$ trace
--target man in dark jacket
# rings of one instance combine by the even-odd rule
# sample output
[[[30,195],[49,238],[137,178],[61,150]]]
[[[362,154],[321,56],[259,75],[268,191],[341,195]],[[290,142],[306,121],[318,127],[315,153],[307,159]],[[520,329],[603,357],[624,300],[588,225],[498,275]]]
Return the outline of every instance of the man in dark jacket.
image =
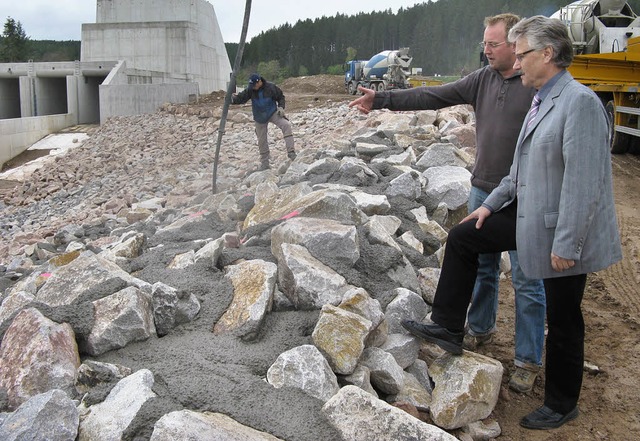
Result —
[[[250,75],[248,87],[240,93],[232,95],[232,104],[245,104],[250,98],[252,102],[252,110],[258,142],[261,164],[260,169],[265,170],[270,168],[269,160],[270,156],[267,134],[268,124],[270,122],[280,128],[283,134],[288,157],[293,160],[296,156],[294,148],[294,142],[291,125],[285,115],[285,97],[282,91],[279,87],[272,83],[267,82],[263,77],[256,73]]]

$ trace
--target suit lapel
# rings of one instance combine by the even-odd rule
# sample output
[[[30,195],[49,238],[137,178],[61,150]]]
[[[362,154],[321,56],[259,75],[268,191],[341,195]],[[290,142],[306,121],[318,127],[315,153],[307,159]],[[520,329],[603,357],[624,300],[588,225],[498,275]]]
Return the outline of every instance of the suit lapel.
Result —
[[[513,175],[514,181],[517,183],[520,165],[520,157],[522,154],[523,145],[527,142],[527,138],[531,136],[537,126],[545,116],[555,105],[554,100],[560,95],[562,91],[573,79],[570,73],[566,72],[556,83],[542,102],[535,120],[533,122],[528,128],[526,125],[526,119],[522,126],[516,146],[516,150],[514,154],[514,161],[515,169]]]
[[[524,138],[528,137],[535,129],[545,116],[554,106],[554,101],[562,92],[566,85],[570,83],[573,78],[567,71],[565,74],[560,77],[540,105],[540,107],[535,119],[528,129],[525,128]]]

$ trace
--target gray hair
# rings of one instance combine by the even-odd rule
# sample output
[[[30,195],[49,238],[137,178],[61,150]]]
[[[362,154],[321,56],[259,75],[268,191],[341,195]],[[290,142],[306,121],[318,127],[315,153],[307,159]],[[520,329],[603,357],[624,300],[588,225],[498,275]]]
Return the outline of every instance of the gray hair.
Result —
[[[571,63],[573,59],[573,46],[566,27],[560,20],[539,15],[519,21],[511,30],[508,35],[508,40],[513,43],[520,38],[525,38],[531,49],[540,50],[550,46],[553,50],[553,56],[552,61],[557,67],[564,68],[568,67]]]

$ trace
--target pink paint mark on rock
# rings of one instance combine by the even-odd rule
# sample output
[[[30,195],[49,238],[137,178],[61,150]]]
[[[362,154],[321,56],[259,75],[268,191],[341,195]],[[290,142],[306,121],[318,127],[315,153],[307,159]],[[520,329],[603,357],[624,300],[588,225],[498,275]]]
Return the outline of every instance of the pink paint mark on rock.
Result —
[[[300,215],[300,212],[297,210],[295,210],[287,214],[280,218],[280,220],[286,220],[294,217]]]
[[[207,212],[204,210],[193,213],[188,216],[190,217],[197,217],[205,215]]]

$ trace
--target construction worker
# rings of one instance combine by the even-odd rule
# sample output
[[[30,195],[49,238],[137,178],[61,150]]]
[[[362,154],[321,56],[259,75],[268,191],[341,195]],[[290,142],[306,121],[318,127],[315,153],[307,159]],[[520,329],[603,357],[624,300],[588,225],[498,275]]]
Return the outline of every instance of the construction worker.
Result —
[[[240,93],[232,95],[232,104],[245,104],[250,98],[252,102],[252,110],[258,142],[261,163],[260,170],[266,170],[270,168],[270,153],[268,143],[268,123],[272,123],[279,127],[283,134],[288,158],[292,160],[296,157],[294,146],[294,142],[291,125],[285,114],[285,97],[282,91],[279,87],[272,83],[267,82],[264,78],[257,73],[252,73],[249,78],[248,87]]]

